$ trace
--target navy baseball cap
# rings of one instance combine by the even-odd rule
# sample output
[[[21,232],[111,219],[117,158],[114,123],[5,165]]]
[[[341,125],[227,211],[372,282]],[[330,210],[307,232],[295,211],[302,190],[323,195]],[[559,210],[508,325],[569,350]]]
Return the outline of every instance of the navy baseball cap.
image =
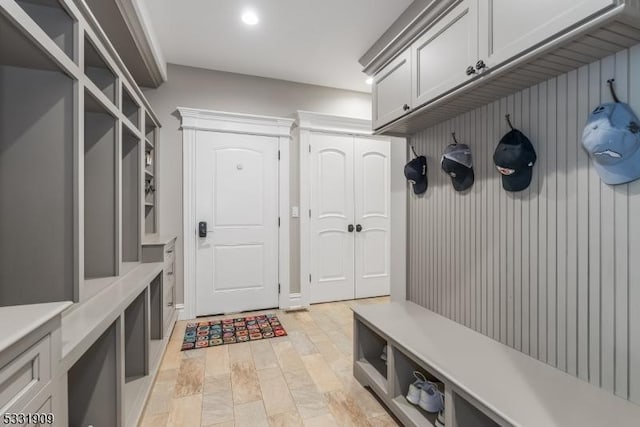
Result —
[[[427,173],[427,161],[425,156],[418,156],[405,165],[404,172],[406,179],[413,185],[414,193],[419,194],[426,192],[428,186]]]
[[[441,166],[444,171],[450,175],[454,189],[460,192],[468,189],[474,184],[474,173],[472,165],[472,159],[471,150],[468,145],[456,143],[457,144],[451,144],[446,147],[441,159]]]
[[[533,167],[536,163],[537,157],[535,150],[529,139],[520,131],[516,129],[511,129],[500,141],[494,153],[493,159],[496,167],[502,176],[502,184],[504,189],[511,192],[517,192],[526,189],[531,183],[533,172]]]
[[[604,183],[611,185],[627,183],[640,178],[640,121],[628,104],[622,103],[606,103],[598,106],[590,115],[583,133],[582,142],[584,148],[588,151],[597,172]]]

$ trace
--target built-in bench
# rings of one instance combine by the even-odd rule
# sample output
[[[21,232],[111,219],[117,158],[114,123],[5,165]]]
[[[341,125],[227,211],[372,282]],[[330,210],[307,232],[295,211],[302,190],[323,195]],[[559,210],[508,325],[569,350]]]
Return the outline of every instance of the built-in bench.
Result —
[[[640,425],[640,407],[506,346],[470,329],[411,302],[394,302],[380,305],[359,305],[354,307],[354,374],[360,383],[371,388],[406,426],[435,426],[435,414],[430,414],[409,403],[405,398],[409,384],[414,381],[413,370],[419,370],[430,379],[443,382],[445,390],[445,421],[447,427],[515,426],[550,427],[597,426],[636,427]],[[388,346],[386,363],[380,358],[384,345]]]

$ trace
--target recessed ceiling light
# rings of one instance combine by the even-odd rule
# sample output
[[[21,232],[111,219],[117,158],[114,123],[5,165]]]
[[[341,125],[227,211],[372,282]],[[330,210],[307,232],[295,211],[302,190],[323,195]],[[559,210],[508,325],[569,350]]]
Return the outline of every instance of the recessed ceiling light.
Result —
[[[367,83],[365,84],[372,85],[373,83],[373,77],[368,77],[365,82]]]
[[[244,23],[251,26],[258,24],[259,20],[258,16],[257,15],[254,11],[249,10],[244,12],[241,18]]]

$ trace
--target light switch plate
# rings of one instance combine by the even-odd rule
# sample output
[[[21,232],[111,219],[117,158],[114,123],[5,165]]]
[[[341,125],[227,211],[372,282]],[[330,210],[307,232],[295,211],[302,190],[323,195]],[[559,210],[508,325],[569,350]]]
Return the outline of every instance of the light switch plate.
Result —
[[[299,216],[299,207],[295,206],[294,205],[291,209],[291,217],[294,218],[298,218]]]

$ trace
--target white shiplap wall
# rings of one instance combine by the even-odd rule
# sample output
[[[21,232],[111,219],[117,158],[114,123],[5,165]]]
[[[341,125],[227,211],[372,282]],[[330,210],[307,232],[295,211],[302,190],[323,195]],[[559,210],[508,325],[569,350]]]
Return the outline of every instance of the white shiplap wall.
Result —
[[[589,112],[601,102],[612,100],[605,81],[615,76],[618,95],[640,114],[640,49],[640,45],[552,79],[418,133],[410,139],[417,152],[428,157],[429,189],[425,195],[409,197],[409,299],[560,369],[604,388],[626,399],[640,404],[640,182],[613,187],[602,184],[579,140]],[[531,187],[520,193],[507,193],[502,189],[499,175],[492,163],[493,150],[508,128],[504,118],[509,112],[515,125],[528,135],[537,150],[538,158]],[[476,182],[467,194],[456,193],[438,163],[452,131],[473,149]]]

